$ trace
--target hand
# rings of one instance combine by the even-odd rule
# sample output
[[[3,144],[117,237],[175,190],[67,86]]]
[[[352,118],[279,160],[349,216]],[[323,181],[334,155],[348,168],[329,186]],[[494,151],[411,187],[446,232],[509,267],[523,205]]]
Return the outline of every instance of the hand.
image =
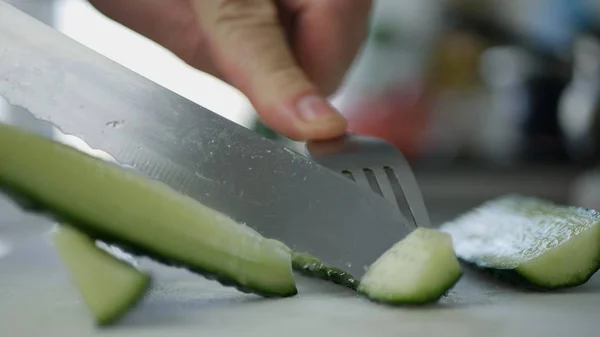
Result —
[[[160,44],[194,67],[211,74],[234,86],[247,96],[264,122],[276,131],[294,140],[315,140],[340,136],[345,133],[348,122],[323,98],[337,89],[365,38],[372,0],[126,0],[89,0],[100,12]]]

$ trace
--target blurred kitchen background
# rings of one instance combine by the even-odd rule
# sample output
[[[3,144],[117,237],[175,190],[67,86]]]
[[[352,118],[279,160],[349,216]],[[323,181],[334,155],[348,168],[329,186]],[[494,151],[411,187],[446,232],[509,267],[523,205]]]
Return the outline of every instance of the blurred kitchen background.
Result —
[[[396,145],[411,161],[434,220],[439,213],[439,222],[450,213],[442,211],[444,207],[457,212],[499,194],[522,193],[600,210],[600,0],[378,0],[375,6],[369,39],[339,92],[331,100],[349,119],[353,131],[382,137]],[[290,148],[301,149],[300,145],[279,137],[259,122],[251,106],[243,95],[213,77],[192,69],[152,42],[103,17],[84,0],[7,0],[13,4],[82,43],[179,94],[263,135],[286,143]],[[0,117],[16,118],[6,103],[0,110]]]

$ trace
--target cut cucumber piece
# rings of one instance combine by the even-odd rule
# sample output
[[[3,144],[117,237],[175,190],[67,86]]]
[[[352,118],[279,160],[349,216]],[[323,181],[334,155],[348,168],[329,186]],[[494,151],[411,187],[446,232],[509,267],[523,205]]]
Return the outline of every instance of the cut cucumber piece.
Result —
[[[317,258],[307,253],[303,253],[293,252],[292,255],[293,269],[306,276],[317,278],[347,287],[353,290],[357,290],[359,280],[355,278],[349,273],[338,268],[329,267],[323,263]]]
[[[441,230],[451,234],[456,251],[459,258],[481,269],[488,271],[505,281],[534,290],[549,290],[577,286],[587,282],[600,267],[600,213],[593,210],[559,205],[542,199],[515,195],[506,195],[486,202],[454,220],[442,225]]]
[[[453,248],[451,236],[435,229],[423,228],[417,228],[404,238],[389,249],[369,267],[366,273],[361,280],[358,291],[373,301],[389,304],[424,304],[436,302],[450,290],[459,281],[463,273]]]
[[[239,224],[221,213],[175,191],[165,184],[147,178],[136,172],[91,156],[68,146],[6,124],[0,124],[0,186],[31,200],[61,222],[69,223],[94,238],[108,243],[117,245],[133,253],[143,255],[173,266],[181,266],[244,292],[251,292],[267,297],[285,297],[297,294],[289,249],[282,248],[283,244],[266,238],[247,226]]]
[[[104,326],[115,323],[131,310],[148,291],[151,283],[151,276],[139,270],[134,266],[98,247],[92,238],[69,226],[59,226],[53,234],[53,243],[70,275],[73,282],[98,325]]]
[[[418,228],[389,249],[369,267],[362,279],[358,280],[349,273],[343,270],[327,266],[317,258],[307,253],[293,252],[293,268],[305,275],[339,284],[354,290],[375,302],[390,304],[424,304],[436,302],[458,282],[462,275],[462,271],[457,257],[453,249],[451,237],[447,234],[434,229]]]

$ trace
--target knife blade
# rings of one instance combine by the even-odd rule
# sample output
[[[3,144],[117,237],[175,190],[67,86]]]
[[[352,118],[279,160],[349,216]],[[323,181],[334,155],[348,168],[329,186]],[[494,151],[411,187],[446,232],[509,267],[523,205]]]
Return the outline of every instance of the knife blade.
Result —
[[[106,152],[120,163],[131,166],[153,179],[158,180],[212,208],[254,228],[264,235],[281,240],[295,250],[308,252],[320,258],[326,264],[347,270],[357,277],[364,275],[364,268],[410,231],[409,226],[401,221],[392,205],[375,193],[367,193],[346,178],[277,143],[263,137],[170,91],[84,46],[10,5],[0,0],[0,95],[13,105],[26,110],[36,118],[51,123],[64,133],[79,138],[92,148]]]

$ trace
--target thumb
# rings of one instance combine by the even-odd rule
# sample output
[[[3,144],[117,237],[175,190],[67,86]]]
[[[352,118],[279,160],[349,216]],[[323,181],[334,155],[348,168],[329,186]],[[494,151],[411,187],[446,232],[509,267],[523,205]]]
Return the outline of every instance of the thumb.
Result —
[[[231,84],[235,86],[248,97],[263,121],[276,131],[294,140],[316,140],[336,137],[345,134],[347,122],[325,99],[297,63],[289,47],[279,20],[278,9],[273,0],[193,0],[194,8],[200,25],[207,38],[215,64]]]

